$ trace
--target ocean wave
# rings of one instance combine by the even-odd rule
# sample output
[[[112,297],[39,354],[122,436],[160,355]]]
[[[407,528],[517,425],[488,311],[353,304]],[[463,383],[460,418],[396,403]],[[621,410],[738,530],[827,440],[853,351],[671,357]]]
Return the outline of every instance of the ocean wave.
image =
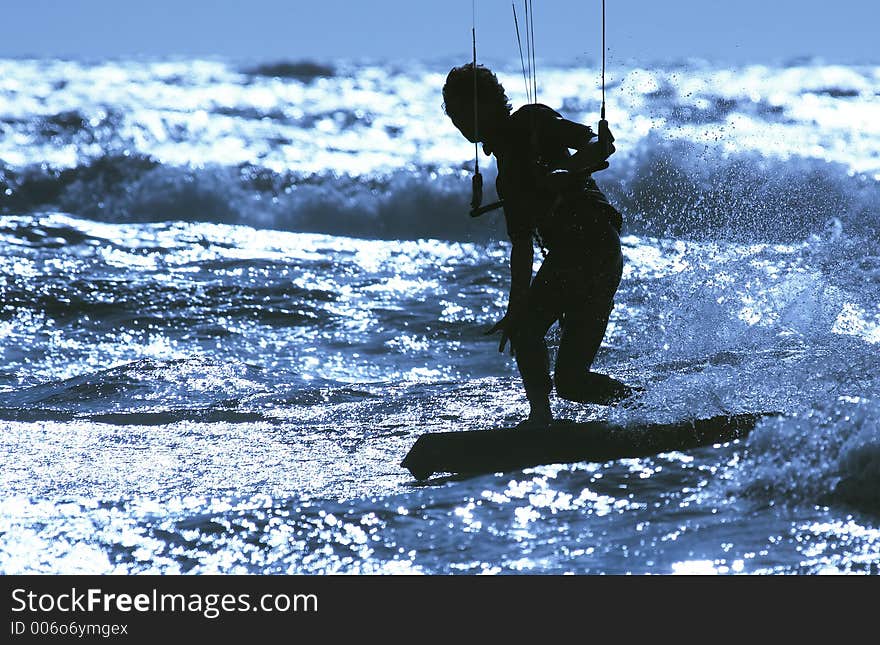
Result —
[[[54,275],[43,275],[37,280],[19,279],[0,285],[0,292],[6,309],[0,312],[0,321],[12,318],[16,310],[32,310],[51,317],[58,322],[106,320],[105,332],[125,322],[154,329],[189,329],[192,333],[214,336],[227,334],[213,322],[219,317],[290,328],[305,326],[315,330],[333,326],[336,320],[329,312],[338,296],[326,289],[302,287],[283,281],[217,283],[208,285],[183,282],[168,283],[141,278],[122,279],[118,276],[70,276],[63,270]],[[37,240],[30,245],[44,248],[78,244],[109,247],[119,243],[86,235],[73,228],[47,227],[22,227],[27,235]],[[232,272],[236,270],[235,261],[199,261],[200,268],[205,271]],[[276,266],[265,262],[266,272],[275,270]]]
[[[230,402],[261,391],[259,368],[235,361],[218,361],[203,356],[184,359],[164,360],[144,359],[62,380],[49,382],[0,394],[0,406],[6,410],[24,409],[75,413],[86,410],[92,413],[104,413],[124,410],[142,412],[154,411],[154,407],[164,401],[173,401],[172,408],[183,407],[204,409],[214,405],[231,407]],[[187,401],[180,397],[181,392],[188,393]]]
[[[619,160],[608,174],[608,180],[598,180],[611,199],[626,215],[629,231],[657,236],[707,240],[716,239],[745,242],[789,242],[802,240],[821,231],[833,220],[841,221],[848,234],[869,239],[876,238],[880,228],[880,184],[865,175],[855,175],[843,165],[810,158],[773,159],[756,152],[729,153],[683,140],[665,140],[658,137],[648,137],[639,143],[637,150]]]
[[[293,79],[299,81],[308,82],[317,78],[334,76],[336,72],[334,67],[308,60],[298,61],[282,61],[273,62],[260,64],[243,69],[244,73],[251,75]]]
[[[747,497],[773,503],[796,503],[819,504],[845,503],[867,511],[880,512],[880,405],[874,400],[841,396],[837,401],[820,401],[807,412],[789,416],[766,419],[757,426],[747,441],[747,455],[738,468],[737,485]]]
[[[294,373],[271,371],[235,360],[222,361],[204,356],[193,356],[188,358],[164,360],[142,359],[64,379],[53,380],[0,393],[0,420],[18,422],[61,422],[82,419],[104,424],[158,426],[181,422],[224,423],[281,422],[285,411],[292,407],[331,406],[380,399],[387,388],[387,383],[373,387],[369,384],[350,385],[322,378],[303,378]]]
[[[500,211],[477,220],[468,217],[469,179],[467,171],[416,165],[379,175],[359,176],[329,172],[314,174],[275,171],[256,165],[190,167],[167,165],[142,155],[109,155],[64,171],[42,166],[0,168],[0,212],[10,214],[54,209],[107,222],[201,221],[252,226],[257,228],[381,239],[429,238],[480,241],[504,236]],[[647,138],[628,154],[615,159],[613,167],[595,178],[625,217],[625,233],[692,239],[721,239],[744,242],[792,242],[820,233],[832,222],[839,221],[847,235],[868,240],[880,238],[880,192],[877,181],[864,175],[855,175],[842,165],[809,158],[771,159],[756,153],[726,153],[687,142]],[[492,170],[487,172],[487,201],[494,199]]]
[[[20,171],[7,168],[0,169],[0,212],[8,214],[48,210],[60,210],[105,222],[121,223],[136,222],[191,221],[246,225],[258,228],[381,239],[489,239],[501,229],[467,217],[467,195],[463,189],[468,180],[463,173],[426,168],[398,171],[382,176],[359,177],[329,173],[321,174],[279,173],[257,166],[208,166],[200,168],[161,165],[149,156],[115,155],[99,158],[87,164],[61,171],[36,165]]]

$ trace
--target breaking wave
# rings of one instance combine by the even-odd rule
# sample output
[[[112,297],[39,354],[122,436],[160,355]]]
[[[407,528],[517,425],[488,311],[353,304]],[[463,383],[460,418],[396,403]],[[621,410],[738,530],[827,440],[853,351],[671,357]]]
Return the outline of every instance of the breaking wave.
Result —
[[[201,221],[252,226],[258,228],[382,239],[420,239],[483,240],[503,235],[500,211],[475,220],[468,217],[469,179],[467,170],[413,167],[378,175],[356,176],[331,172],[308,174],[293,171],[279,172],[253,165],[191,167],[162,164],[149,156],[109,154],[63,171],[37,164],[21,169],[0,167],[0,212],[5,214],[57,210],[107,222]],[[723,239],[742,242],[792,242],[820,233],[831,225],[841,226],[848,235],[870,240],[880,238],[880,187],[875,179],[853,173],[841,164],[808,158],[772,159],[750,152],[726,154],[683,141],[669,141],[647,138],[596,180],[625,216],[625,233],[696,239]],[[493,191],[487,190],[486,201],[496,199]],[[487,184],[495,178],[487,172]]]

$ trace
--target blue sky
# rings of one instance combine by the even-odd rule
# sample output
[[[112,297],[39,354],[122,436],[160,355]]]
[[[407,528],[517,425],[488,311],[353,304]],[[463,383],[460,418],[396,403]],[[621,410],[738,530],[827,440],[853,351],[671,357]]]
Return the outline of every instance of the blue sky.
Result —
[[[146,3],[123,0],[1,0],[0,19],[4,24],[0,56],[61,56],[99,58],[109,56],[147,55],[222,56],[253,59],[412,58],[469,57],[472,0],[150,0]],[[880,21],[880,0],[665,0],[607,0],[610,63],[628,65],[695,56],[730,62],[781,61],[801,56],[816,56],[831,62],[880,62],[876,31]],[[600,0],[532,0],[535,10],[536,47],[540,60],[595,61],[600,54]],[[476,0],[480,57],[498,60],[517,56],[510,0]],[[522,20],[522,0],[516,2]]]

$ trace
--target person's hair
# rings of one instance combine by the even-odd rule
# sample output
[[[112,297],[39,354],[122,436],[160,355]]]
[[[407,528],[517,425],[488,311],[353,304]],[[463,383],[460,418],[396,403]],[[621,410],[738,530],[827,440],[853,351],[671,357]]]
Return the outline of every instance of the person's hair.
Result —
[[[443,95],[443,108],[448,116],[450,105],[474,105],[474,68],[472,63],[468,63],[462,66],[453,68],[448,74],[442,91]],[[511,105],[503,87],[493,72],[482,65],[476,65],[476,82],[478,99],[482,103],[496,104],[499,108],[509,114],[511,110]]]

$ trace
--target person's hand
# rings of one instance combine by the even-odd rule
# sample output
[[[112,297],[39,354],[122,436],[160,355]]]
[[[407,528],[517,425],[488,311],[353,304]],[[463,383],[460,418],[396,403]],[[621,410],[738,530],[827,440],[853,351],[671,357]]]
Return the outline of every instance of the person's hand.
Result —
[[[515,311],[508,308],[507,313],[491,328],[486,333],[486,335],[491,335],[497,332],[501,331],[501,338],[499,344],[499,352],[503,353],[505,345],[509,345],[509,354],[514,357],[515,350],[513,342],[513,336],[515,332],[518,317]]]
[[[615,148],[613,144],[615,139],[609,128],[607,120],[603,119],[599,121],[598,136],[598,143],[602,146],[606,158],[615,152]]]

